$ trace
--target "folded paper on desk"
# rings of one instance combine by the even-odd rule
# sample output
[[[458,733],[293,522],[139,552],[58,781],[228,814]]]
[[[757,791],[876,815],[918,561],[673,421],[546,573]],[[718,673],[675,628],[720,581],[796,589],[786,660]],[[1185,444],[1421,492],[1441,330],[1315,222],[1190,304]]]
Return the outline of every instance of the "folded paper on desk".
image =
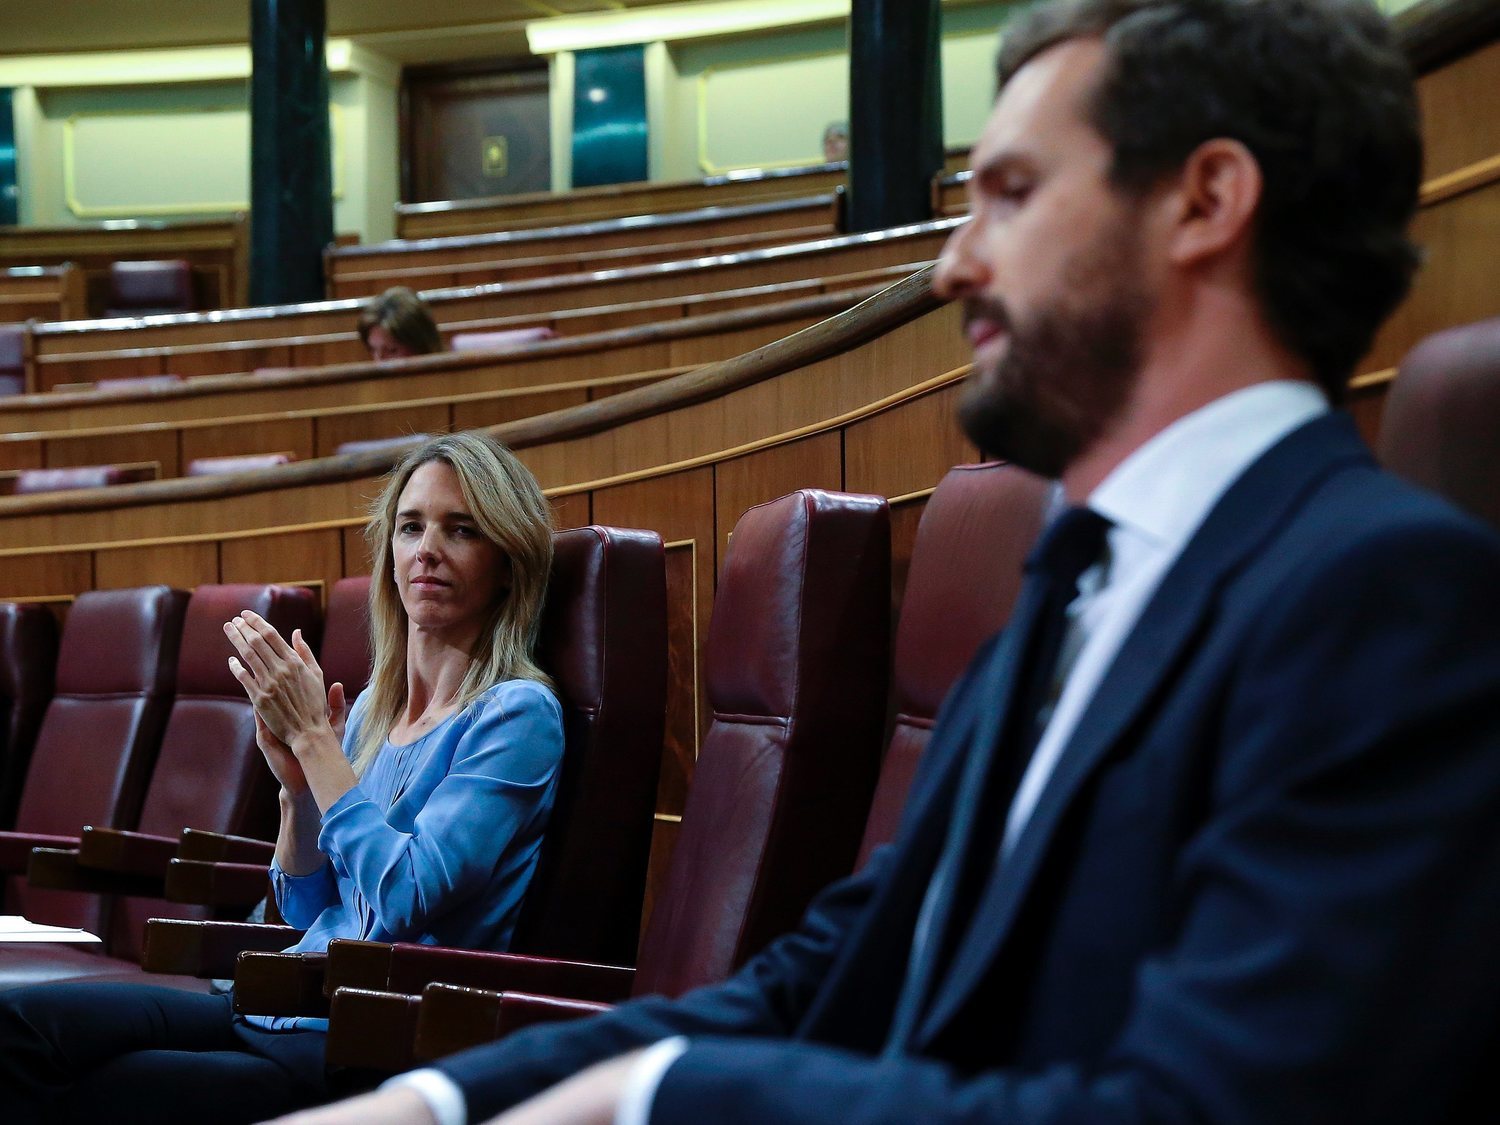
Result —
[[[81,929],[43,925],[32,922],[20,916],[0,916],[0,942],[48,942],[99,943],[100,938]]]

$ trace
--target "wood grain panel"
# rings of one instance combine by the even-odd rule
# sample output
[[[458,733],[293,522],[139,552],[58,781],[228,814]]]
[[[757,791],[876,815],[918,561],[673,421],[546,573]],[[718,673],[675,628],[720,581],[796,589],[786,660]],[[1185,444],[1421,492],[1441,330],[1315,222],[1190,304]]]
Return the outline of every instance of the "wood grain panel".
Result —
[[[286,451],[292,453],[297,461],[316,456],[313,419],[304,418],[285,418],[248,422],[234,421],[223,424],[186,428],[181,431],[182,473],[193,460],[200,458]]]
[[[928,487],[953,465],[978,460],[978,452],[962,433],[953,415],[963,389],[961,383],[935,391],[901,407],[854,422],[845,429],[845,488],[852,492],[865,492],[891,497]]]
[[[440,403],[423,405],[401,404],[390,409],[331,414],[316,418],[316,456],[331,456],[343,442],[381,439],[417,433],[442,433],[449,429],[449,406]]]
[[[1420,212],[1413,227],[1413,237],[1427,251],[1427,258],[1417,277],[1412,292],[1378,334],[1372,351],[1358,369],[1365,373],[1396,366],[1404,354],[1426,336],[1441,329],[1500,315],[1500,242],[1500,182],[1485,187],[1444,201]]]
[[[14,470],[44,467],[43,444],[40,440],[25,440],[8,443],[0,443],[0,470]]]
[[[54,595],[75,595],[93,588],[94,579],[92,551],[76,550],[35,552],[6,558],[3,567],[4,599]]]
[[[142,585],[142,575],[149,575],[152,582],[190,590],[201,584],[214,584],[220,582],[220,565],[218,544],[198,542],[183,544],[162,544],[143,547],[101,550],[96,555],[96,585],[98,589],[125,588]]]
[[[1426,157],[1425,177],[1430,178],[1450,173],[1482,160],[1500,155],[1500,113],[1495,112],[1496,93],[1500,88],[1500,40],[1421,78],[1418,83]]]
[[[46,441],[44,456],[47,467],[62,467],[90,465],[138,463],[154,463],[159,466],[158,477],[169,477],[179,475],[181,467],[177,435],[173,430],[140,430]]]
[[[721,572],[731,531],[741,516],[752,506],[770,501],[801,488],[843,489],[843,472],[840,434],[834,432],[814,436],[722,462],[715,467],[715,509],[717,554],[716,573]]]
[[[456,403],[451,407],[452,424],[455,431],[494,425],[504,422],[525,418],[584,403],[590,399],[589,392],[583,388],[572,390],[537,394],[511,395],[483,400]]]
[[[341,529],[343,568],[343,576],[350,576],[371,574],[372,560],[363,532],[363,524]]]
[[[805,318],[796,320],[706,336],[695,337],[672,342],[667,363],[672,366],[706,363],[730,356],[738,355],[782,338],[818,322],[822,318]]]
[[[584,492],[580,492],[550,498],[554,527],[560,530],[587,526],[595,522],[592,515],[591,494]]]
[[[344,575],[342,529],[329,528],[251,538],[227,540],[221,546],[221,581],[228,583],[244,582],[293,584],[316,580],[328,587]]]

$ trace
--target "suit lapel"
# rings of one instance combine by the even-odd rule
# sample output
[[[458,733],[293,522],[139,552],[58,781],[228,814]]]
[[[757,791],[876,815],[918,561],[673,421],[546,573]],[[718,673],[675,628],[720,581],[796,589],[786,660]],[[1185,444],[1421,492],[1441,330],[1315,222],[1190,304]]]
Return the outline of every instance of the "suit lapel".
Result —
[[[1343,415],[1329,415],[1301,427],[1262,456],[1221,498],[1169,571],[1132,630],[1082,716],[1016,845],[982,894],[975,918],[947,976],[939,987],[915,1040],[918,1047],[928,1042],[951,1020],[987,973],[1011,929],[1064,813],[1092,772],[1114,747],[1177,665],[1181,656],[1205,621],[1220,586],[1288,517],[1307,492],[1338,465],[1370,457]]]

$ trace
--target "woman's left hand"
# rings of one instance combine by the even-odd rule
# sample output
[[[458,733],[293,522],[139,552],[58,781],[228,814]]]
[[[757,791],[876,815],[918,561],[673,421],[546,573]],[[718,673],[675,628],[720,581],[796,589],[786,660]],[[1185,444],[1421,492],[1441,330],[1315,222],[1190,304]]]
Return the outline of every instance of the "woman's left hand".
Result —
[[[290,646],[266,620],[248,609],[225,624],[224,631],[240,655],[230,659],[231,672],[245,688],[257,714],[271,733],[296,753],[301,735],[332,729],[329,719],[330,699],[324,688],[322,671],[298,629],[294,631]]]

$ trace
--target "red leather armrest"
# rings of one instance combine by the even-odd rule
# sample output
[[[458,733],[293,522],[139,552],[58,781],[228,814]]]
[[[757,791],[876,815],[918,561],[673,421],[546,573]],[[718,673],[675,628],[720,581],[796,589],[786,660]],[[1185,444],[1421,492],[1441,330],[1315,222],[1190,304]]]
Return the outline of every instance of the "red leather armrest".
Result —
[[[391,991],[419,994],[428,984],[439,982],[502,991],[515,991],[601,1002],[617,1002],[629,996],[635,970],[628,968],[513,954],[449,949],[401,942],[392,947],[388,986]]]
[[[241,1014],[326,1017],[329,1012],[329,1003],[323,993],[324,973],[328,958],[326,953],[294,953],[245,951],[240,954],[235,964],[234,1008]]]
[[[165,886],[165,897],[172,901],[220,907],[250,907],[268,894],[269,873],[267,867],[257,864],[204,862],[194,860],[174,859],[169,863]]]
[[[247,863],[269,865],[274,857],[275,843],[241,836],[216,833],[189,828],[182,831],[178,844],[177,858],[215,862]]]
[[[150,972],[181,974],[208,978],[233,976],[236,958],[244,950],[281,950],[299,940],[303,932],[293,928],[250,923],[150,919],[147,923],[141,966]]]
[[[73,849],[39,847],[32,850],[26,874],[28,882],[35,887],[93,893],[161,897],[163,889],[161,878],[92,869],[83,865],[78,851]]]
[[[78,860],[81,866],[108,871],[153,877],[159,884],[165,878],[169,863],[177,855],[178,841],[174,838],[118,829],[85,826],[78,840]]]
[[[414,1052],[417,1060],[435,1059],[499,1038],[532,1024],[576,1019],[609,1010],[610,1004],[510,991],[502,992],[440,984],[429,985],[424,991],[417,1021]]]
[[[325,1055],[326,1065],[390,1072],[408,1069],[415,1060],[413,1049],[420,997],[383,991],[352,988],[338,988],[333,992],[330,1009],[330,1023]]]
[[[7,831],[0,833],[0,872],[20,875],[27,871],[33,848],[50,848],[71,849],[77,846],[77,837]]]

